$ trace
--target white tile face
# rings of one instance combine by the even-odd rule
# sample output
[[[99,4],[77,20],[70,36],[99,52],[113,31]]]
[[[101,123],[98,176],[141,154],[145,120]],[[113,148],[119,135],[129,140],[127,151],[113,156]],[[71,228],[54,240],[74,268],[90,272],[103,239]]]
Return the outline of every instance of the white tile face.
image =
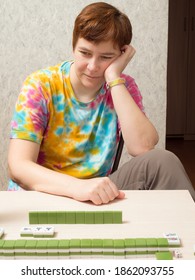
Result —
[[[44,235],[45,230],[44,227],[38,226],[36,227],[34,227],[33,230],[33,236]]]
[[[49,227],[44,227],[44,235],[46,235],[53,236],[55,231],[54,228],[55,227],[49,226],[51,227],[47,226]]]
[[[42,226],[30,227],[26,226],[28,227],[22,227],[20,231],[20,235],[33,236],[37,236],[41,235],[48,236],[54,236],[55,232],[55,228],[52,226]]]
[[[33,234],[32,229],[31,227],[22,227],[20,231],[20,234],[23,235],[29,235],[29,236]]]
[[[164,237],[167,238],[169,245],[180,245],[181,241],[180,243],[180,239],[176,233],[164,233]]]
[[[174,250],[173,254],[175,258],[182,258],[182,254],[181,250],[177,249],[175,250]]]
[[[33,235],[35,236],[44,235],[53,236],[54,234],[54,227],[50,226],[36,226],[38,227],[34,227],[33,230]]]

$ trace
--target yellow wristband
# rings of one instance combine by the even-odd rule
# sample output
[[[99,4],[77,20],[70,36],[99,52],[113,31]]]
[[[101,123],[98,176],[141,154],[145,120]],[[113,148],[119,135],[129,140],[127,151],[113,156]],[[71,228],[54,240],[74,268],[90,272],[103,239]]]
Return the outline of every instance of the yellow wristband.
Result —
[[[124,82],[126,82],[124,78],[118,78],[112,81],[107,83],[109,88],[111,88],[117,85],[124,84],[126,83]]]

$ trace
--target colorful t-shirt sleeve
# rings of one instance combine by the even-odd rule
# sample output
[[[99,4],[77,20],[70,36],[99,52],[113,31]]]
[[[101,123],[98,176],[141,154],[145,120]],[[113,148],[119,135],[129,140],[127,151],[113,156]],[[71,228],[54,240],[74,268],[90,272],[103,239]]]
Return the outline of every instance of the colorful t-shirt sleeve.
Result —
[[[44,132],[46,128],[48,119],[48,115],[47,102],[43,94],[44,89],[41,81],[32,75],[26,79],[23,85],[22,89],[17,100],[13,117],[11,124],[11,133],[10,138],[20,139],[32,141],[40,144],[42,140]]]
[[[142,96],[138,87],[135,81],[132,77],[123,74],[122,77],[125,78],[126,82],[126,87],[132,97],[137,105],[141,110],[143,112],[144,112],[144,108],[142,100]]]

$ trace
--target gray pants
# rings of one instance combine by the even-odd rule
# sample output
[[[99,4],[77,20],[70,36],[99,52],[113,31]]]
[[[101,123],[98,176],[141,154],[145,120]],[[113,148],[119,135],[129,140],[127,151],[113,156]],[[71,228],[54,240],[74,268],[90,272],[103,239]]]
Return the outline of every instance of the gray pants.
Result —
[[[108,177],[117,185],[119,189],[124,190],[182,190],[184,189],[189,191],[195,202],[195,191],[185,170],[182,164],[176,155],[166,150],[161,150],[155,149],[133,158],[129,161],[123,165],[116,171]]]

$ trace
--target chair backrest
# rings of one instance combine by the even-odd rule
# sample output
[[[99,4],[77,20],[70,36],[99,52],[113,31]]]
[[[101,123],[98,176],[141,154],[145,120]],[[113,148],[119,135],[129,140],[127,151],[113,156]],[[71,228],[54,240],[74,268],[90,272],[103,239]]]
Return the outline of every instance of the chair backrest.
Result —
[[[118,169],[118,167],[120,160],[123,148],[124,142],[123,137],[121,132],[120,139],[118,145],[116,156],[112,169],[111,174]]]

